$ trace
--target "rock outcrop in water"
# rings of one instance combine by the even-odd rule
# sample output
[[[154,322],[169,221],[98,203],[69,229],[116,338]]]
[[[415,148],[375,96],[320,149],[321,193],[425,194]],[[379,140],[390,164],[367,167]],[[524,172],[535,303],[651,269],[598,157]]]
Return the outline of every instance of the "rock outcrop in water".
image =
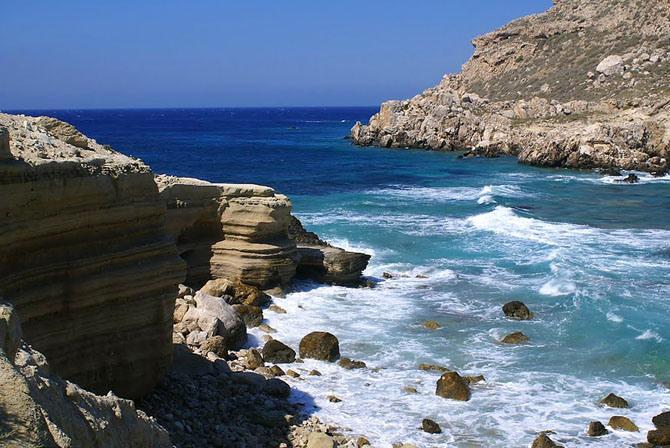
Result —
[[[68,124],[46,117],[37,118],[0,114],[0,216],[0,294],[15,306],[20,316],[25,339],[46,356],[55,372],[95,392],[107,393],[110,389],[123,397],[138,397],[152,388],[172,361],[171,331],[174,302],[178,284],[183,281],[185,267],[164,227],[166,204],[159,195],[150,169],[140,161],[120,154],[85,137]]]
[[[385,102],[367,125],[356,123],[350,134],[356,144],[399,148],[412,147],[439,150],[469,149],[465,156],[493,157],[504,154],[517,156],[520,162],[534,165],[588,169],[599,167],[658,172],[667,172],[670,153],[670,50],[670,4],[664,0],[635,1],[609,0],[597,2],[588,0],[554,0],[554,6],[545,13],[521,18],[497,30],[473,40],[475,52],[459,74],[445,76],[439,84],[408,100]]]

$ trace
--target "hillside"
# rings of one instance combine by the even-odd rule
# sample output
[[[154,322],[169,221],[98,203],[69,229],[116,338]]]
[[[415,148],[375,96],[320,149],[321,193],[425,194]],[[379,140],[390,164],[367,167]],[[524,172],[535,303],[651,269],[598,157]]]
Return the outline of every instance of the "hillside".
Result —
[[[633,1],[611,0],[599,2],[584,0],[556,0],[554,6],[544,13],[518,19],[495,31],[473,39],[474,53],[458,74],[446,75],[440,83],[409,100],[385,102],[366,126],[358,123],[353,127],[351,136],[356,144],[390,147],[415,147],[439,150],[471,149],[467,155],[495,156],[505,154],[518,156],[521,162],[539,165],[578,168],[617,168],[659,172],[666,172],[670,137],[670,3],[660,0]]]

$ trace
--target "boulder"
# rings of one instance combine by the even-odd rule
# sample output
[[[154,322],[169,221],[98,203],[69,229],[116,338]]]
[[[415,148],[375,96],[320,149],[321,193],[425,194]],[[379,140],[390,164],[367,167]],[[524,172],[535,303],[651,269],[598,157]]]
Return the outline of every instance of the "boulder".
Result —
[[[365,446],[369,446],[370,444],[369,440],[364,437],[360,436],[356,441],[356,446],[357,448],[361,448]]]
[[[301,339],[299,346],[299,353],[301,358],[310,358],[332,362],[336,361],[340,356],[338,339],[330,333],[326,332],[312,332]]]
[[[624,399],[612,393],[610,393],[600,401],[600,405],[604,405],[615,408],[628,408],[629,406],[628,402]]]
[[[608,426],[616,430],[620,430],[632,432],[639,432],[639,428],[629,419],[623,416],[613,416],[609,419]]]
[[[358,286],[361,282],[361,276],[369,261],[371,255],[355,252],[351,252],[329,245],[323,246],[298,243],[297,248],[300,259],[296,272],[297,277],[310,279],[320,283],[333,284],[345,286]]]
[[[263,391],[270,395],[281,398],[288,398],[290,394],[290,386],[282,380],[275,378],[271,378],[264,383],[263,387]]]
[[[339,398],[333,395],[329,395],[328,397],[327,395],[327,400],[330,402],[335,403],[339,403],[343,401]]]
[[[436,330],[440,328],[439,324],[437,322],[428,320],[430,321],[427,321],[423,322],[422,326],[428,329],[432,330]]]
[[[422,430],[430,434],[440,434],[442,431],[439,425],[439,424],[432,420],[425,417],[422,421]]]
[[[594,422],[590,422],[588,429],[588,435],[591,437],[595,437],[602,436],[608,434],[608,431],[603,424],[599,421],[592,421]]]
[[[515,332],[505,336],[500,342],[506,344],[519,344],[527,342],[529,338],[521,332]]]
[[[547,434],[543,433],[536,437],[532,443],[531,448],[562,448],[554,442],[551,438],[549,438]]]
[[[242,320],[247,328],[251,328],[259,326],[263,320],[263,313],[261,308],[257,306],[236,304],[231,307]]]
[[[610,76],[615,74],[619,74],[623,73],[624,67],[624,62],[622,57],[617,55],[610,55],[601,61],[596,68],[596,71],[605,75],[606,76]]]
[[[196,307],[191,307],[184,316],[182,323],[191,331],[199,330],[206,332],[208,337],[218,335],[223,337],[229,350],[235,349],[243,344],[247,339],[246,327],[243,321],[239,318],[230,305],[229,305],[221,298],[208,295],[198,291],[195,297]]]
[[[654,424],[657,429],[661,429],[670,428],[670,411],[666,411],[653,417],[652,419],[652,423]]]
[[[309,375],[314,376],[322,376],[321,372],[315,369],[314,369],[309,372]]]
[[[503,305],[502,309],[504,314],[506,317],[518,320],[523,320],[532,319],[533,315],[528,308],[523,302],[517,301],[512,301]]]
[[[463,380],[469,385],[478,383],[479,382],[485,381],[485,379],[483,375],[479,375],[477,376],[462,376]]]
[[[197,292],[192,288],[182,284],[178,284],[178,291],[177,298],[183,298],[188,295],[189,296],[194,296]],[[211,294],[214,295],[216,294]]]
[[[297,378],[300,377],[300,374],[291,369],[288,369],[286,372],[287,375],[293,378]]]
[[[276,365],[274,365],[270,367],[270,371],[271,371],[273,375],[278,376],[284,376],[285,374],[284,370],[280,367]]]
[[[244,367],[250,370],[253,370],[259,367],[264,366],[264,362],[262,357],[259,351],[256,348],[252,348],[247,351],[245,359],[243,363]]]
[[[313,432],[308,435],[307,441],[307,448],[336,448],[336,443],[332,437],[322,432]]]
[[[665,429],[650,430],[647,434],[647,441],[654,446],[670,446],[670,428],[663,428]]]
[[[200,344],[200,350],[205,356],[209,353],[214,353],[217,357],[226,359],[228,356],[228,346],[225,340],[222,336],[216,335],[209,338]]]
[[[457,372],[445,372],[438,380],[435,394],[441,397],[461,401],[465,401],[469,400],[470,392],[468,385],[466,383]]]
[[[265,344],[262,350],[263,359],[267,362],[272,363],[294,363],[296,356],[296,352],[292,348],[277,340],[272,339]]]
[[[337,363],[339,366],[345,369],[350,370],[357,369],[361,369],[366,367],[365,363],[361,361],[355,361],[345,357],[345,358],[340,359]]]

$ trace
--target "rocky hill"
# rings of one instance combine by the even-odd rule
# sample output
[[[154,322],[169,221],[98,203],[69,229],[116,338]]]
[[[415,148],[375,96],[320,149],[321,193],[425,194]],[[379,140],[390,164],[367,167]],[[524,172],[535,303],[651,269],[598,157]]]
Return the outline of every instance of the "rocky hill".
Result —
[[[461,73],[445,76],[439,84],[408,100],[385,102],[366,127],[358,122],[352,129],[351,136],[356,144],[389,147],[414,147],[441,150],[469,149],[468,156],[494,156],[505,154],[518,156],[521,162],[538,165],[577,168],[621,168],[665,173],[670,145],[670,4],[663,0],[604,0],[554,0],[554,6],[544,13],[518,19],[495,31],[473,39],[474,55],[463,65]]]

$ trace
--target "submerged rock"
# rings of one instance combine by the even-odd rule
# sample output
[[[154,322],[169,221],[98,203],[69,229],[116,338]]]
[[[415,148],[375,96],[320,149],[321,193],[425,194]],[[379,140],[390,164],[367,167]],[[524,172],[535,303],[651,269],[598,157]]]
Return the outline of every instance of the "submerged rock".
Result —
[[[419,371],[420,370],[425,371],[446,372],[450,372],[451,370],[445,367],[437,365],[422,363],[418,366]]]
[[[633,173],[629,173],[627,177],[620,179],[615,180],[615,182],[620,183],[634,184],[639,183],[639,177]]]
[[[440,378],[437,383],[435,395],[445,398],[461,401],[467,401],[470,397],[470,391],[467,384],[457,372],[445,372]]]
[[[428,329],[435,330],[439,329],[440,327],[438,323],[430,320],[428,321],[423,322],[422,326]]]
[[[629,419],[623,416],[612,416],[609,420],[608,424],[611,428],[625,431],[634,432],[639,432],[639,428]]]
[[[350,370],[357,369],[361,369],[366,367],[365,363],[361,361],[355,361],[348,358],[341,358],[337,363],[339,366],[345,369]]]
[[[506,335],[500,342],[506,344],[519,344],[527,342],[529,339],[526,335],[521,332],[517,332]]]
[[[610,393],[600,401],[600,404],[615,408],[628,408],[629,406],[628,402],[624,399],[612,393]]]
[[[523,302],[517,301],[512,301],[503,305],[502,309],[504,314],[506,317],[518,320],[523,320],[532,319],[533,315],[528,308]]]
[[[588,435],[591,437],[596,437],[608,434],[608,431],[603,424],[599,421],[592,421],[594,422],[590,422],[588,429]]]
[[[442,431],[439,425],[439,424],[432,420],[425,417],[422,421],[422,430],[430,434],[438,434],[442,433]]]
[[[247,328],[251,328],[259,326],[263,320],[263,313],[261,308],[257,306],[236,304],[232,306],[233,309],[236,313],[244,322]]]
[[[299,346],[299,353],[301,358],[309,358],[331,362],[336,361],[340,356],[338,339],[330,333],[326,332],[312,332],[301,339]]]

